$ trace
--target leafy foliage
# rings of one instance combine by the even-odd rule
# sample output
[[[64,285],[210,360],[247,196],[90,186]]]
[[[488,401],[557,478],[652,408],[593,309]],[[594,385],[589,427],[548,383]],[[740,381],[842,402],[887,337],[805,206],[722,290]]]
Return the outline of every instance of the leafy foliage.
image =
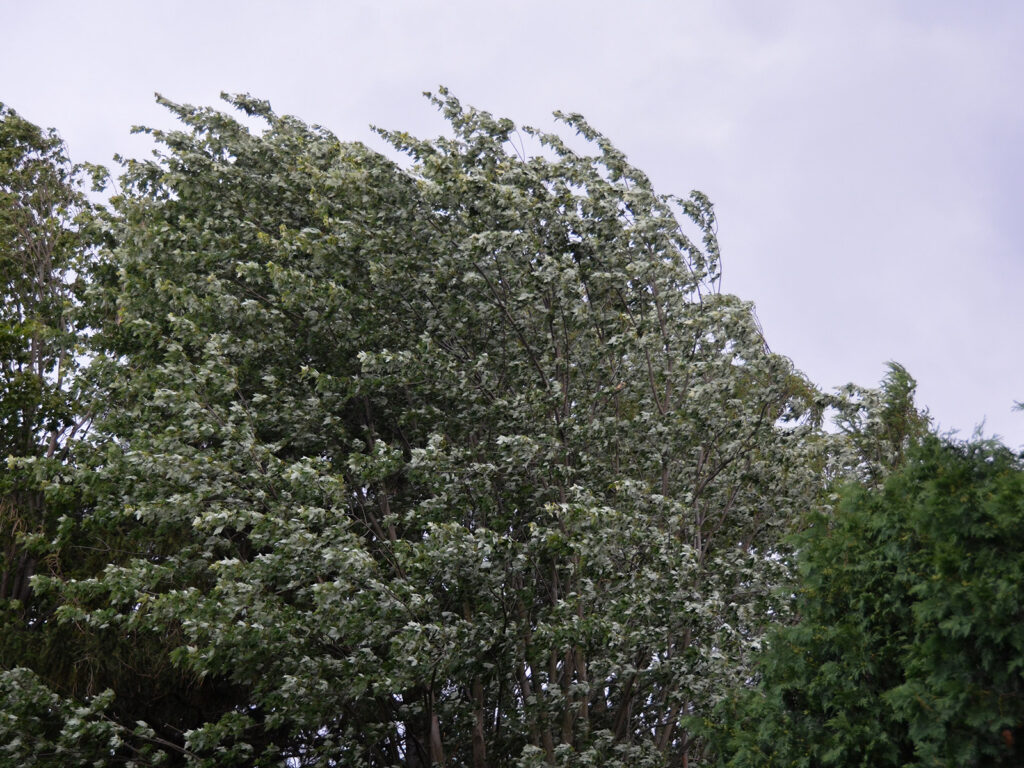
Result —
[[[731,705],[732,726],[723,742],[726,765],[835,766],[971,766],[1020,765],[1024,720],[1024,636],[1016,594],[1024,573],[1019,541],[1024,532],[1024,465],[1008,450],[990,443],[952,444],[930,437],[912,451],[905,466],[890,476],[882,488],[848,487],[834,516],[819,516],[802,538],[798,622],[774,633],[760,664],[761,686]]]
[[[0,453],[4,458],[58,458],[67,435],[76,429],[75,408],[68,383],[75,368],[76,332],[68,312],[75,299],[71,276],[86,238],[74,219],[87,207],[78,184],[78,170],[70,165],[58,136],[45,132],[0,103],[0,289],[4,298],[0,306]],[[0,599],[14,599],[25,604],[30,596],[29,579],[38,563],[23,544],[43,526],[44,505],[36,477],[10,460],[0,472],[0,518],[3,522],[3,553],[0,562]]]
[[[767,625],[789,616],[790,530],[846,479],[878,490],[928,426],[913,404],[914,379],[895,363],[878,391],[852,386],[826,397],[766,345],[750,304],[719,292],[720,264],[712,204],[698,192],[685,199],[656,194],[645,176],[579,115],[558,115],[575,137],[537,131],[466,107],[445,91],[432,99],[451,124],[451,136],[428,140],[381,131],[409,159],[405,166],[244,96],[227,98],[232,106],[267,125],[259,134],[223,112],[163,102],[182,122],[179,131],[150,131],[160,147],[151,161],[127,161],[120,191],[102,217],[89,207],[57,137],[4,110],[4,272],[2,446],[10,458],[2,480],[4,561],[0,612],[0,755],[15,765],[660,766],[712,759],[702,728],[727,692],[748,683]],[[904,749],[914,703],[943,688],[886,690],[892,717],[881,729],[855,668],[887,680],[905,644],[906,593],[868,609],[899,567],[867,560],[854,571],[823,575],[798,597],[802,619],[769,654],[764,679],[801,682],[750,699],[732,720],[755,717],[782,754],[836,760],[868,739],[867,756]],[[810,704],[798,728],[772,731],[799,698],[848,703],[846,734],[825,744]],[[818,519],[799,549],[814,552],[821,531],[842,530],[852,511]],[[867,618],[851,629],[837,601],[860,585]],[[817,668],[801,654],[825,638],[844,652]],[[809,576],[843,561],[833,552],[805,563]],[[905,540],[871,526],[893,559]],[[734,737],[739,756],[757,756],[765,743]],[[862,647],[857,632],[879,621],[878,646]],[[847,497],[845,509],[874,503],[877,491]],[[837,435],[819,428],[828,408],[839,414]],[[830,625],[808,629],[807,617],[828,614]]]
[[[836,395],[825,397],[824,402],[835,410],[834,421],[841,435],[830,455],[830,477],[835,481],[851,479],[866,485],[880,485],[892,469],[901,465],[909,447],[928,434],[930,421],[926,411],[919,411],[914,402],[916,382],[906,369],[898,363],[891,362],[879,388],[867,388],[851,384],[841,387]]]
[[[435,98],[454,134],[427,142],[399,133],[383,134],[413,160],[409,169],[241,96],[229,101],[269,127],[256,135],[222,112],[165,103],[183,122],[183,130],[152,133],[163,148],[153,161],[128,163],[111,220],[111,244],[91,263],[85,315],[94,329],[88,387],[99,428],[72,465],[87,513],[65,519],[53,542],[103,541],[103,568],[35,579],[37,593],[60,607],[47,623],[65,631],[75,674],[40,678],[18,668],[5,673],[6,734],[31,732],[46,686],[57,688],[37,750],[17,752],[28,765],[60,750],[85,722],[97,738],[79,740],[76,761],[171,765],[662,765],[698,756],[704,747],[683,724],[744,677],[767,620],[778,611],[781,533],[820,493],[825,440],[817,432],[817,394],[786,359],[767,350],[749,305],[717,291],[719,261],[712,205],[698,192],[683,200],[656,195],[646,177],[578,115],[561,116],[594,153],[581,154],[565,139],[467,109],[445,92]],[[525,137],[538,147],[533,156],[513,147]]]
[[[81,575],[90,571],[84,550],[52,545],[63,520],[72,520],[81,509],[79,492],[61,481],[68,478],[67,463],[73,438],[84,433],[90,418],[81,403],[79,372],[83,326],[76,316],[82,284],[80,278],[99,236],[94,210],[84,195],[84,169],[71,164],[60,139],[53,131],[43,131],[7,107],[0,104],[0,396],[0,568],[0,662],[4,669],[26,664],[49,676],[68,665],[59,648],[66,633],[50,621],[55,605],[32,590],[32,574]]]

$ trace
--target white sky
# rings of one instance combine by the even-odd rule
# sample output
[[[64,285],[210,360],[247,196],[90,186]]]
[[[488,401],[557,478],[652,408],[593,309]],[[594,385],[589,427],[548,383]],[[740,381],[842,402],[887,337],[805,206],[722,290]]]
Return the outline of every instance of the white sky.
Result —
[[[435,136],[443,124],[420,93],[446,84],[462,101],[527,124],[550,128],[552,110],[579,111],[616,143],[666,194],[701,189],[716,203],[724,265],[723,289],[754,301],[770,344],[826,389],[848,382],[876,385],[888,359],[903,363],[919,381],[919,399],[941,427],[968,436],[980,421],[1014,447],[1024,447],[1024,413],[1010,411],[1024,393],[1024,5],[1010,0],[972,3],[941,0],[695,1],[524,0],[513,4],[471,0],[264,1],[0,0],[0,99],[32,121],[61,130],[75,160],[109,164],[112,154],[143,154],[147,143],[127,134],[131,124],[170,125],[152,93],[192,104],[215,104],[221,91],[248,92],[271,101],[277,111],[322,124],[342,137],[375,143],[368,124]]]

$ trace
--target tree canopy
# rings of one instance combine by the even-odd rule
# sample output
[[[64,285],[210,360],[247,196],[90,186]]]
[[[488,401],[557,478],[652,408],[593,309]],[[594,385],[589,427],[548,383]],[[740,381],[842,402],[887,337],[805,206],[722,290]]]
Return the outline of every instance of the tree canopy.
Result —
[[[644,174],[579,115],[558,115],[570,136],[525,128],[468,107],[443,90],[431,99],[449,121],[450,135],[428,140],[382,130],[403,163],[241,96],[226,97],[247,123],[220,111],[162,101],[181,123],[176,131],[149,130],[158,147],[152,159],[127,161],[108,211],[73,220],[68,206],[53,216],[68,253],[47,263],[48,309],[7,319],[6,373],[13,382],[37,327],[61,342],[32,372],[32,398],[4,395],[3,441],[27,434],[3,476],[4,512],[33,523],[6,529],[4,569],[23,585],[2,601],[0,755],[17,765],[358,766],[687,765],[712,758],[700,722],[755,676],[754,660],[768,627],[790,614],[791,531],[845,478],[878,487],[927,424],[912,404],[913,379],[895,364],[880,390],[853,388],[826,397],[767,345],[749,303],[719,291],[721,269],[712,204],[698,191],[683,199],[657,194]],[[9,150],[10,169],[38,155],[56,176],[55,189],[84,210],[80,183],[52,136],[34,129],[31,150]],[[9,239],[5,297],[29,295],[17,239]],[[829,406],[841,415],[839,433],[821,429]],[[4,112],[4,135],[29,129]],[[20,496],[19,478],[31,478],[31,502]],[[50,563],[30,574],[17,558]]]

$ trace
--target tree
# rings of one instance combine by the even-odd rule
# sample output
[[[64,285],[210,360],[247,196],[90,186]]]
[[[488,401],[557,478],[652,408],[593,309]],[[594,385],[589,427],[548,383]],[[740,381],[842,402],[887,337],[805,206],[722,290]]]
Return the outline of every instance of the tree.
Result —
[[[39,562],[25,544],[26,537],[45,528],[46,507],[36,478],[15,465],[17,458],[59,459],[67,436],[79,427],[68,382],[75,367],[76,336],[68,315],[75,298],[70,278],[86,242],[75,218],[86,207],[77,176],[79,171],[70,164],[60,139],[53,131],[45,132],[0,103],[0,284],[4,296],[0,311],[0,454],[6,461],[0,473],[0,516],[4,538],[0,564],[0,600],[10,599],[26,606],[30,598],[29,580]]]
[[[0,322],[0,494],[0,662],[5,668],[32,661],[35,668],[52,671],[61,664],[56,655],[46,652],[54,647],[55,636],[43,628],[54,607],[31,590],[31,578],[36,572],[72,574],[82,562],[81,554],[50,547],[62,516],[76,514],[77,495],[55,482],[65,471],[71,445],[90,420],[79,402],[78,379],[81,323],[75,316],[81,284],[78,278],[98,237],[94,209],[84,195],[84,168],[72,165],[60,137],[52,130],[44,131],[4,105],[0,105]]]
[[[86,706],[73,698],[87,689],[80,663],[86,648],[76,627],[56,622],[57,597],[33,588],[33,576],[44,574],[60,579],[86,578],[102,571],[119,538],[109,532],[100,540],[84,538],[82,522],[89,514],[86,485],[73,483],[75,446],[87,432],[91,419],[80,375],[88,335],[80,296],[102,236],[98,209],[86,197],[86,179],[101,180],[103,169],[72,165],[63,142],[54,130],[43,130],[5,105],[0,105],[0,330],[0,646],[0,753],[4,765],[69,765],[103,756],[117,728],[101,716],[111,697],[107,694],[92,696]]]
[[[841,387],[835,395],[824,398],[824,403],[835,410],[833,420],[840,431],[830,454],[829,478],[832,483],[847,479],[874,486],[880,485],[892,470],[901,466],[908,448],[929,434],[930,420],[926,411],[919,410],[914,403],[916,381],[903,366],[895,362],[888,362],[887,372],[878,388],[867,388],[850,383]]]
[[[773,633],[760,663],[761,685],[731,703],[731,728],[723,735],[723,763],[732,766],[973,766],[1020,765],[1024,732],[1024,636],[1017,596],[1024,569],[1019,543],[1024,530],[1024,464],[1006,448],[988,442],[956,444],[929,437],[912,450],[905,466],[891,475],[881,489],[849,485],[834,516],[818,515],[800,543],[800,581],[796,609],[800,621]]]
[[[595,154],[574,151],[568,140],[469,109],[444,91],[435,99],[454,135],[429,141],[382,132],[413,161],[410,168],[241,96],[228,101],[269,128],[257,135],[224,113],[165,102],[185,127],[152,134],[163,148],[155,159],[127,164],[108,247],[94,263],[86,302],[92,321],[95,438],[81,448],[79,485],[89,491],[89,514],[64,536],[118,537],[101,573],[74,578],[36,577],[37,590],[61,604],[55,618],[77,633],[76,648],[114,648],[112,655],[80,654],[82,685],[46,707],[53,753],[71,743],[103,745],[87,759],[114,764],[247,765],[662,765],[696,759],[705,748],[684,724],[749,674],[748,660],[779,602],[781,534],[821,491],[822,446],[814,388],[765,345],[749,304],[718,292],[719,260],[712,204],[698,192],[683,200],[655,194],[647,178],[578,115],[559,116]],[[47,684],[20,668],[5,674],[9,735],[35,727]],[[71,739],[88,725],[101,736]],[[29,745],[20,759],[41,760]]]

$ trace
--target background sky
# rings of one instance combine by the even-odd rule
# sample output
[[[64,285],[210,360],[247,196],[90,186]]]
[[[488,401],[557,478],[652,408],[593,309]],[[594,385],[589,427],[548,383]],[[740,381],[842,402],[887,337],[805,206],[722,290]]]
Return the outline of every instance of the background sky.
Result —
[[[938,0],[832,0],[825,2],[758,0],[581,1],[392,0],[279,1],[1,0],[0,100],[38,124],[59,129],[75,160],[110,164],[113,153],[138,156],[149,152],[145,138],[128,136],[131,125],[171,126],[152,94],[196,105],[215,105],[221,91],[246,92],[271,101],[273,108],[382,149],[369,124],[433,136],[444,124],[420,93],[446,84],[464,103],[550,130],[553,109],[581,112],[650,176],[659,192],[685,194],[694,187],[707,193],[716,205],[724,266],[723,289],[754,301],[769,343],[826,390],[848,382],[877,385],[889,359],[903,363],[919,382],[918,397],[941,429],[968,437],[979,423],[1014,447],[1024,447],[1024,413],[1011,410],[1024,394],[1024,5],[1010,0],[973,3]]]

